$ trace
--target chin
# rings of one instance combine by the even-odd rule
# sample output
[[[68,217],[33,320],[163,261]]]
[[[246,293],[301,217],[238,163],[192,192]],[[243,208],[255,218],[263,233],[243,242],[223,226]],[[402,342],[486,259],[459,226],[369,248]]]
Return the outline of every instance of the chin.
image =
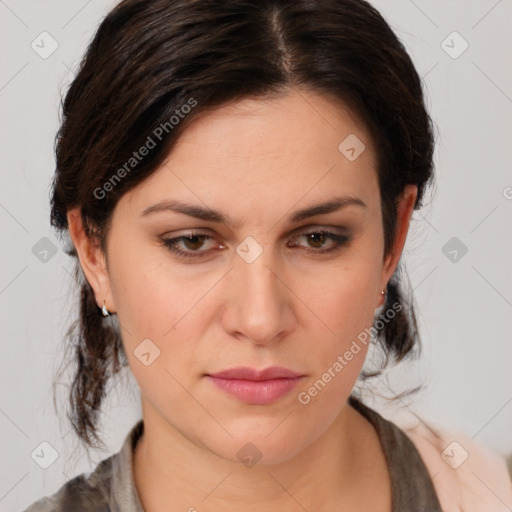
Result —
[[[203,446],[218,456],[228,461],[251,467],[255,465],[276,465],[284,463],[299,453],[305,448],[306,440],[299,442],[290,429],[282,429],[276,426],[280,423],[273,422],[272,428],[262,430],[247,428],[243,435],[238,430],[234,436],[227,441],[225,436],[223,435],[214,440],[210,438]]]

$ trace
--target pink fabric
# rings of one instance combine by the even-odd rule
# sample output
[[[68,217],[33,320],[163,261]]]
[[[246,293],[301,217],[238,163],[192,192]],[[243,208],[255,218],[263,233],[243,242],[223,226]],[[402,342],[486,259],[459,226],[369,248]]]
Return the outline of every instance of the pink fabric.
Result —
[[[419,421],[414,425],[400,426],[400,421],[393,420],[415,444],[428,470],[444,512],[512,512],[512,483],[504,457],[476,442],[464,434],[447,431]]]

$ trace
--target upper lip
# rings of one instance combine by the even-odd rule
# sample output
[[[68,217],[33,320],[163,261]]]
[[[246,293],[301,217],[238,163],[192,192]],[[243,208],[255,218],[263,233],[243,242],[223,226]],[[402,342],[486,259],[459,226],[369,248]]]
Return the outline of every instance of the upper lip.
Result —
[[[296,378],[304,375],[286,368],[277,366],[272,366],[262,370],[258,370],[250,367],[239,367],[227,369],[216,373],[208,374],[210,376],[218,378],[231,379],[236,379],[258,381],[282,378]]]

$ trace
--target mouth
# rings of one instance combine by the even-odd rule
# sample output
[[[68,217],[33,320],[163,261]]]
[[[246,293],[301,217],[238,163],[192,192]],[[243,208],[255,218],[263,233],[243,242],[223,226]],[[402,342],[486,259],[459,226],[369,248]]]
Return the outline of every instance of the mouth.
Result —
[[[248,367],[242,367],[234,368],[211,374],[206,374],[205,377],[209,380],[219,389],[233,396],[246,403],[256,405],[264,405],[272,403],[289,393],[306,375],[281,367],[274,366],[263,370],[259,370]]]

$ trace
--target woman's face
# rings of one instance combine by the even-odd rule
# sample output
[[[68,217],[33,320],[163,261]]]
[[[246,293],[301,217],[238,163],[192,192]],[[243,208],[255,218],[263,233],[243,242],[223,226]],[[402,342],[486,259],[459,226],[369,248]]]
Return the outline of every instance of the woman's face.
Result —
[[[350,112],[313,93],[292,91],[289,95],[270,101],[245,99],[200,115],[184,132],[164,165],[133,190],[124,195],[115,209],[107,246],[108,270],[104,284],[95,288],[97,300],[119,316],[127,358],[141,390],[145,420],[166,424],[195,444],[229,460],[238,461],[251,442],[261,454],[262,463],[282,463],[318,439],[342,410],[361,370],[367,350],[360,334],[371,326],[376,308],[382,304],[381,290],[393,272],[399,256],[384,258],[381,206],[373,145],[365,129]],[[260,370],[272,366],[284,367],[303,376],[297,380],[233,386],[242,394],[230,394],[207,375],[242,366]],[[193,212],[210,212],[208,219],[172,210],[183,204]],[[299,213],[321,205],[337,203],[338,207],[319,209],[314,216]],[[152,208],[168,202],[169,209]],[[284,382],[288,391],[276,392]],[[175,244],[166,246],[164,241],[173,239]]]

